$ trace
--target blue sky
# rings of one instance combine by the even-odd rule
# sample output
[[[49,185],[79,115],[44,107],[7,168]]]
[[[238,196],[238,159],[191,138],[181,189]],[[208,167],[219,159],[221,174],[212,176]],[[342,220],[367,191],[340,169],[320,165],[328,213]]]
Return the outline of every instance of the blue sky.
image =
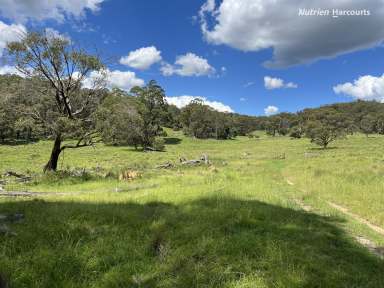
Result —
[[[306,108],[337,102],[350,101],[355,99],[384,101],[384,51],[381,44],[384,39],[384,3],[379,0],[358,1],[347,0],[337,6],[330,0],[308,0],[305,7],[300,6],[303,1],[225,0],[218,1],[144,0],[137,1],[109,0],[53,0],[47,4],[36,0],[22,1],[0,0],[0,50],[4,41],[13,41],[12,33],[16,28],[30,30],[47,28],[65,35],[92,51],[96,48],[107,61],[113,80],[111,85],[129,89],[132,84],[140,85],[154,78],[165,89],[167,96],[179,98],[168,98],[171,102],[182,106],[190,97],[201,96],[217,109],[228,110],[251,115],[264,115],[266,107],[273,106],[266,113],[289,111],[293,112]],[[368,10],[370,15],[341,15],[337,18],[322,16],[298,16],[298,10],[304,8],[332,9],[336,7],[344,11],[355,11]],[[12,69],[3,64],[0,74]]]

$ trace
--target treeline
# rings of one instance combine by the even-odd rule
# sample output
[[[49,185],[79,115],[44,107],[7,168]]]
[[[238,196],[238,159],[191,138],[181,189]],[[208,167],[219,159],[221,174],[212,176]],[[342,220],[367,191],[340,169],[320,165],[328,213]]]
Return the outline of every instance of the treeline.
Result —
[[[164,145],[160,136],[166,135],[162,127],[166,127],[176,130],[182,130],[186,135],[202,139],[212,138],[219,139],[228,139],[241,135],[245,135],[253,131],[258,126],[259,118],[219,112],[204,104],[201,100],[197,99],[182,109],[167,103],[165,99],[165,91],[155,81],[151,81],[144,87],[134,87],[129,93],[116,88],[111,91],[104,89],[93,101],[93,105],[87,104],[88,111],[86,111],[88,129],[98,131],[104,143],[114,145],[131,145],[137,148],[161,150]],[[57,120],[57,116],[50,116],[56,108],[54,99],[50,97],[42,97],[45,88],[47,96],[53,93],[42,79],[27,79],[14,75],[1,75],[0,80],[0,142],[19,141],[32,141],[42,139],[50,139],[52,135],[52,130],[66,131],[71,130],[70,126]],[[89,93],[88,89],[81,89],[78,93]],[[57,125],[62,125],[66,129],[58,129]],[[74,131],[80,127],[73,127]],[[56,121],[50,121],[51,117]]]
[[[384,104],[373,101],[359,101],[354,102],[333,104],[311,109],[305,109],[296,113],[282,113],[266,118],[263,125],[266,131],[271,135],[289,135],[295,138],[299,138],[304,135],[308,127],[317,126],[327,126],[331,128],[341,130],[346,134],[352,134],[357,132],[361,132],[365,134],[384,134]]]
[[[139,148],[160,150],[165,146],[160,137],[165,135],[163,126],[177,130],[182,130],[186,135],[202,139],[212,138],[219,139],[229,139],[241,135],[248,135],[257,130],[264,130],[267,134],[272,136],[281,135],[295,138],[308,137],[314,142],[324,146],[339,136],[361,132],[367,135],[376,133],[384,135],[384,104],[372,101],[360,101],[334,104],[312,109],[308,109],[295,113],[282,113],[267,117],[248,116],[232,113],[223,113],[214,110],[198,99],[181,109],[167,103],[165,99],[165,91],[154,81],[150,81],[146,87],[134,87],[129,93],[116,88],[111,91],[105,89],[101,95],[89,118],[90,125],[100,133],[103,143],[114,145],[130,145]],[[51,138],[50,126],[35,120],[35,114],[45,114],[44,119],[48,119],[54,104],[50,97],[42,97],[41,90],[47,89],[45,84],[31,79],[25,79],[15,75],[2,75],[0,79],[0,142],[23,140],[28,141]],[[323,137],[320,142],[317,137]]]

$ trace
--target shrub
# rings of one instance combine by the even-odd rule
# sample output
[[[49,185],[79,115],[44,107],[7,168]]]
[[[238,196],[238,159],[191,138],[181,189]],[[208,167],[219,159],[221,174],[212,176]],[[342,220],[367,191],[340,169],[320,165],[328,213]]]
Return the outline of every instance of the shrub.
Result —
[[[304,130],[302,127],[293,127],[291,131],[289,136],[293,138],[299,139],[303,136],[305,131]]]

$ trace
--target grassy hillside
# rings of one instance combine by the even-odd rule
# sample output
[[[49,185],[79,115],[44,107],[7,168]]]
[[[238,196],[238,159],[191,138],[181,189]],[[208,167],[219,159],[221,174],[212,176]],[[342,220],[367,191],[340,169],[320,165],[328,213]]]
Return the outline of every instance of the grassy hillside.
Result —
[[[21,198],[0,197],[0,214],[22,212],[26,217],[23,222],[8,225],[18,236],[0,236],[0,274],[7,278],[12,287],[384,287],[384,262],[354,240],[359,235],[384,246],[383,236],[329,205],[333,203],[344,207],[379,227],[384,227],[383,164],[384,136],[365,137],[357,135],[335,142],[330,149],[322,150],[310,144],[307,139],[294,140],[284,137],[239,138],[225,141],[192,139],[170,131],[165,152],[143,153],[124,147],[109,147],[101,145],[65,152],[59,164],[60,169],[85,168],[92,172],[83,177],[35,176],[34,184],[11,187],[42,192],[57,192],[41,196]],[[40,172],[49,155],[51,143],[42,141],[34,144],[11,146],[0,146],[0,173],[10,170],[31,174]],[[110,172],[116,174],[124,170],[138,170],[143,176],[129,182],[103,177],[99,174]],[[179,156],[194,160],[205,152],[212,162],[212,166],[183,167],[178,162]],[[169,169],[156,169],[155,165],[172,161],[176,167]]]

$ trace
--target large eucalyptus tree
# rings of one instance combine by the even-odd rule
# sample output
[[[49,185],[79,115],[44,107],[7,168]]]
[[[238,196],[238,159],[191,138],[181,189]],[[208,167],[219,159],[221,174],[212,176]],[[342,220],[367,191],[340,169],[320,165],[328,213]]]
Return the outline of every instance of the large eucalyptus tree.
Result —
[[[92,115],[98,104],[105,86],[105,69],[98,56],[89,54],[66,37],[46,32],[29,32],[20,36],[19,41],[7,43],[7,52],[9,59],[21,74],[39,83],[35,86],[41,94],[39,105],[33,105],[26,113],[49,132],[54,141],[49,161],[44,167],[44,171],[56,171],[60,154],[63,150],[93,145],[97,140],[97,134],[92,119]],[[63,142],[69,139],[73,141]],[[83,87],[85,82],[87,87]]]

